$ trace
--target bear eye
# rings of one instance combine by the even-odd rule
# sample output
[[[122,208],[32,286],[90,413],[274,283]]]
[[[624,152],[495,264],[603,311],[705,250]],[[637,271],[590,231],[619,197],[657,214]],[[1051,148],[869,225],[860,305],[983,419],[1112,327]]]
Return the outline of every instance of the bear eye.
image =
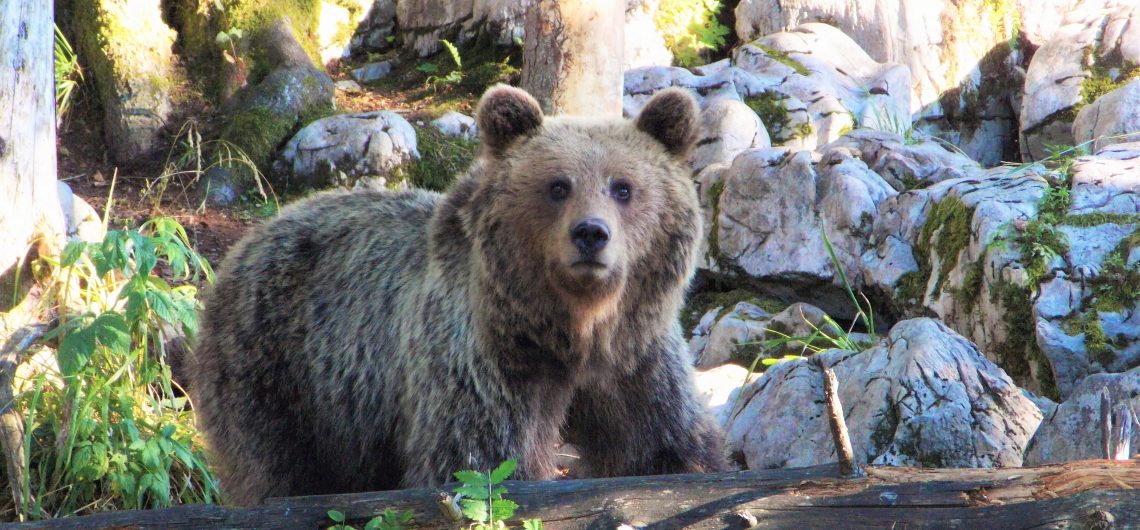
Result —
[[[551,184],[549,191],[551,199],[555,201],[560,201],[566,199],[570,192],[570,186],[569,182],[559,180]]]
[[[620,181],[612,184],[611,187],[611,194],[617,202],[626,203],[630,201],[632,194],[630,184]]]

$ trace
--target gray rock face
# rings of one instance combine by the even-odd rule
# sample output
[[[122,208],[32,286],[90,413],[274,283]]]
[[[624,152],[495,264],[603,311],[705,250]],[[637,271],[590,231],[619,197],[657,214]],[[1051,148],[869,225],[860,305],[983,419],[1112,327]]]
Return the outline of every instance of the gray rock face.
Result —
[[[706,370],[699,370],[695,372],[695,381],[699,398],[719,426],[725,427],[733,407],[736,403],[744,384],[757,378],[759,374],[750,374],[747,368],[732,364]]]
[[[382,61],[378,62],[370,63],[351,71],[352,77],[358,82],[367,84],[378,80],[386,76],[392,71],[393,65],[393,61]]]
[[[770,147],[770,140],[767,131],[755,113],[744,103],[731,99],[721,99],[709,103],[700,116],[702,120],[700,138],[689,161],[695,173],[714,163],[730,163],[737,154],[746,149]]]
[[[278,170],[289,175],[289,184],[295,186],[318,187],[334,184],[349,184],[338,180],[342,178],[383,177],[401,165],[419,156],[416,146],[415,129],[401,116],[387,110],[367,113],[338,115],[318,120],[301,129],[285,146],[278,162]]]
[[[714,308],[707,313],[694,330],[690,342],[690,351],[698,369],[712,369],[733,361],[746,365],[753,363],[759,354],[767,358],[779,358],[785,355],[804,355],[810,352],[801,341],[791,341],[783,344],[767,343],[776,339],[810,337],[817,329],[836,336],[837,330],[826,322],[826,314],[820,309],[807,303],[794,303],[773,316],[756,305],[746,302],[739,302],[729,311],[725,312],[723,307]]]
[[[1070,145],[1074,143],[1073,110],[1080,110],[1083,89],[1092,77],[1103,76],[1096,70],[1112,68],[1110,61],[1119,61],[1118,67],[1125,63],[1140,64],[1140,6],[1129,0],[1096,0],[1082,3],[1065,17],[1063,25],[1054,32],[1053,37],[1035,53],[1027,71],[1021,110],[1021,146],[1023,158],[1027,160],[1039,160],[1047,156],[1046,145]],[[1077,132],[1085,134],[1096,129],[1096,111],[1092,110]]]
[[[1048,21],[1042,9],[1058,10],[1068,6],[1043,6],[1035,0],[1032,7],[1020,8],[1004,1],[975,4],[943,0],[798,0],[792,3],[769,0],[741,0],[735,11],[737,35],[745,42],[808,22],[825,21],[841,29],[875,61],[905,65],[911,73],[913,96],[907,114],[921,121],[922,128],[955,143],[973,158],[988,166],[996,165],[1013,146],[1010,133],[1016,131],[1018,107],[1014,102],[1020,87],[1014,65],[1020,58],[1005,45],[1016,32],[1013,16],[1019,16],[1024,29],[1027,20],[1038,31],[1048,31]],[[903,130],[911,124],[905,120]]]
[[[696,367],[700,369],[709,369],[724,365],[737,356],[739,349],[746,345],[757,343],[766,339],[767,319],[771,316],[761,308],[746,302],[740,302],[728,312],[718,318],[708,330],[706,340],[698,351],[693,351]]]
[[[1028,466],[1042,465],[1084,459],[1103,459],[1100,410],[1102,392],[1108,392],[1113,408],[1124,407],[1123,416],[1134,422],[1130,443],[1133,453],[1140,444],[1140,425],[1136,425],[1135,411],[1140,410],[1140,367],[1124,373],[1092,375],[1082,381],[1073,391],[1071,396],[1056,407],[1052,413],[1045,418],[1029,443],[1025,453],[1024,464]]]
[[[792,147],[812,148],[833,141],[855,126],[902,131],[910,127],[910,74],[904,66],[876,63],[838,29],[822,24],[806,24],[791,31],[770,35],[737,49],[732,65],[721,63],[700,68],[694,72],[681,68],[655,67],[629,70],[625,75],[624,113],[634,117],[652,94],[666,87],[677,86],[690,89],[706,107],[718,99],[739,100],[758,112],[772,143]]]
[[[1075,145],[1088,144],[1091,151],[1095,152],[1111,145],[1140,140],[1140,79],[1136,79],[1082,107],[1072,127]]]
[[[936,320],[918,319],[898,323],[880,344],[862,353],[834,350],[818,354],[837,375],[840,395],[857,462],[881,465],[936,467],[1004,467],[1021,465],[1023,450],[1043,417],[1039,408],[1018,389],[1004,372],[979,352],[974,345]],[[729,445],[742,455],[749,469],[812,466],[837,460],[822,398],[821,373],[807,359],[779,363],[744,388],[728,422]]]

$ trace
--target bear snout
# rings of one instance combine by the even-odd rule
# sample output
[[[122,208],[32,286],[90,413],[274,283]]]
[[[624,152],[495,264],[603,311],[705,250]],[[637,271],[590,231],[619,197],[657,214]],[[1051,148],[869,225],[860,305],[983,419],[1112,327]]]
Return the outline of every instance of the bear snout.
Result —
[[[611,237],[610,229],[605,222],[597,218],[587,218],[574,226],[571,230],[570,236],[584,261],[594,261],[595,255],[605,248]]]

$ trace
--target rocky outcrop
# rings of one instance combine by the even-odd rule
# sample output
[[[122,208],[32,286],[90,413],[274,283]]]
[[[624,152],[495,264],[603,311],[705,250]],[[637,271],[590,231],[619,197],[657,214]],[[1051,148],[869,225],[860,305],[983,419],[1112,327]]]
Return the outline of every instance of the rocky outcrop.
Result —
[[[346,186],[366,177],[386,177],[394,170],[412,159],[418,159],[415,129],[401,116],[389,111],[377,111],[368,113],[338,115],[318,120],[304,127],[285,144],[275,168],[280,178],[286,178],[284,184],[292,188],[311,189],[339,185]]]
[[[1074,145],[1086,145],[1091,151],[1095,152],[1114,144],[1140,141],[1140,76],[1134,80],[1126,83],[1081,108],[1072,126]]]
[[[1121,85],[1137,72],[1136,65],[1140,65],[1140,7],[1130,0],[1095,0],[1082,3],[1065,17],[1064,23],[1035,54],[1026,73],[1020,127],[1022,157],[1027,160],[1039,160],[1048,157],[1048,145],[1072,145],[1074,141],[1074,121],[1081,109]],[[1091,117],[1084,122],[1079,130],[1081,134],[1096,129]]]
[[[1039,408],[1018,389],[1004,372],[978,351],[977,347],[936,320],[918,319],[898,323],[878,345],[860,353],[832,349],[816,356],[835,372],[856,462],[883,465],[930,467],[1002,467],[1022,465],[1023,450],[1043,417]],[[727,423],[729,446],[750,469],[812,466],[837,460],[822,397],[822,377],[814,362],[804,359],[779,363],[743,389]]]
[[[651,95],[670,85],[691,89],[705,107],[718,98],[742,101],[756,113],[767,130],[772,144],[791,147],[812,148],[833,141],[852,128],[866,127],[903,133],[909,129],[910,83],[908,70],[900,65],[881,64],[872,60],[838,29],[822,24],[806,24],[788,32],[773,34],[743,46],[737,50],[732,62],[724,61],[695,69],[658,67],[629,70],[625,77],[624,112],[635,116]]]
[[[744,42],[810,22],[826,22],[839,28],[877,62],[906,64],[911,74],[914,98],[908,107],[924,129],[951,141],[984,165],[991,166],[1010,159],[1015,152],[1011,133],[1017,130],[1018,64],[1021,52],[1008,45],[1020,22],[1021,13],[1051,7],[1035,5],[1023,11],[1013,0],[973,3],[944,0],[805,0],[794,2],[780,2],[773,0],[741,0],[735,12],[737,34]],[[1048,21],[1033,19],[1035,31],[1048,31]]]
[[[77,47],[82,63],[91,73],[98,91],[104,114],[105,137],[116,162],[127,163],[152,154],[161,147],[165,127],[172,110],[170,94],[175,82],[172,48],[176,33],[164,23],[162,9],[158,0],[79,0],[74,3],[74,25],[77,35]]]
[[[1140,446],[1140,427],[1135,416],[1136,411],[1140,409],[1140,368],[1117,374],[1099,374],[1088,377],[1075,389],[1067,400],[1057,406],[1052,413],[1046,416],[1031,440],[1025,453],[1024,464],[1032,466],[1066,462],[1075,460],[1104,458],[1103,447],[1101,409],[1102,394],[1107,394],[1114,419],[1118,424],[1127,421],[1132,423],[1130,442],[1133,455]]]

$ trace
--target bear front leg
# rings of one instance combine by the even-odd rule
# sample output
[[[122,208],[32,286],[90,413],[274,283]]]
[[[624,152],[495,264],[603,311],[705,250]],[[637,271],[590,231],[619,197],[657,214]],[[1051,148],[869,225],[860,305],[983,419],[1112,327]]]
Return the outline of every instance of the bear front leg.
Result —
[[[697,399],[686,347],[678,338],[666,338],[627,376],[617,378],[610,385],[591,385],[579,390],[571,407],[566,428],[566,439],[580,448],[582,453],[581,476],[618,476],[721,471],[729,469],[724,451],[724,435]]]

